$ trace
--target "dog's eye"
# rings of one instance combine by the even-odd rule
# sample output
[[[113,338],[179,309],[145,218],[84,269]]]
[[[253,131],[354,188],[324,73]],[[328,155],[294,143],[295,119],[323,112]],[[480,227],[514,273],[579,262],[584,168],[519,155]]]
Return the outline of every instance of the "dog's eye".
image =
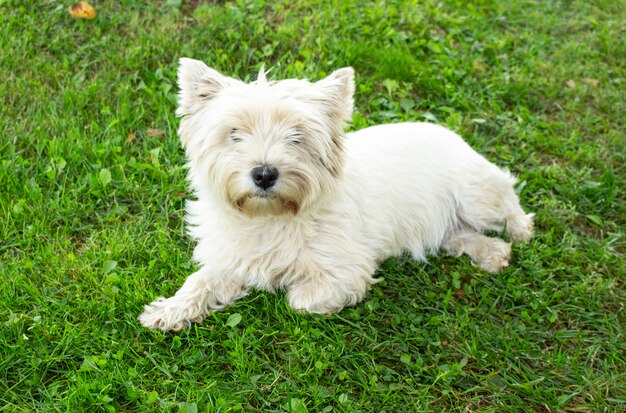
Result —
[[[303,139],[303,135],[300,133],[295,133],[289,136],[289,142],[294,145],[297,145],[301,143]]]
[[[240,135],[239,134],[239,130],[236,128],[232,128],[230,132],[230,138],[232,142],[240,142],[242,139]]]

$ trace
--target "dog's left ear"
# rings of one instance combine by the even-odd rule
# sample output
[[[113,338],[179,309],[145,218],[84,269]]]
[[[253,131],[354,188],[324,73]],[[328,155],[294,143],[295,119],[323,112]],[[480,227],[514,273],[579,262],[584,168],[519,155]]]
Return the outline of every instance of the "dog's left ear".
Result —
[[[182,57],[179,61],[178,77],[179,95],[178,94],[179,106],[175,114],[180,116],[187,115],[192,115],[202,108],[205,104],[216,96],[221,91],[226,87],[233,86],[241,82],[223,75],[215,70],[210,68],[202,62],[197,60]]]
[[[347,122],[352,121],[353,107],[354,103],[353,99],[354,87],[354,70],[350,67],[345,67],[335,71],[325,78],[313,84],[315,92],[312,97],[313,102],[322,108],[329,119],[330,133],[332,142],[331,149],[322,156],[322,160],[326,168],[330,171],[333,176],[338,176],[342,170],[343,160],[343,144],[344,128]]]
[[[322,94],[322,103],[327,107],[329,115],[342,123],[351,121],[352,119],[354,100],[353,102],[354,87],[354,70],[350,67],[345,67],[335,71],[325,78],[315,83],[315,85]]]

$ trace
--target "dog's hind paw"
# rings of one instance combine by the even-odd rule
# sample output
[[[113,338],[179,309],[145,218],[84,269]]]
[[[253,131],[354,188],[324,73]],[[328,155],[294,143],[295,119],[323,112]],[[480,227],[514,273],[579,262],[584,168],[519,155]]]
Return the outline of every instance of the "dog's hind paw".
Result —
[[[478,264],[480,268],[491,273],[498,273],[508,267],[511,253],[511,244],[503,241],[497,238],[486,238],[490,241],[487,248],[484,248],[481,255],[478,257]]]

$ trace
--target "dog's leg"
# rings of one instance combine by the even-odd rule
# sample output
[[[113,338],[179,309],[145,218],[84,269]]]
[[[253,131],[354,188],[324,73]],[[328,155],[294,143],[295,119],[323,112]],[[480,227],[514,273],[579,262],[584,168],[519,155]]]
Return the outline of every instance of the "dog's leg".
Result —
[[[488,231],[500,231],[506,224],[506,232],[512,241],[529,241],[533,234],[533,214],[526,214],[520,205],[519,200],[513,188],[515,180],[512,176],[499,171],[489,175],[467,187],[462,196],[459,217],[462,222],[479,232]]]
[[[473,230],[466,229],[451,232],[446,238],[442,246],[450,256],[459,256],[464,253],[470,256],[473,262],[475,262],[483,269],[492,273],[496,273],[508,266],[511,250],[511,244],[504,241],[498,238],[491,238],[484,235],[480,234]]]
[[[333,270],[333,272],[317,273],[306,277],[289,286],[287,292],[287,300],[293,309],[312,313],[331,314],[340,310],[344,307],[354,305],[361,301],[372,285],[378,281],[369,274],[356,274],[352,271]]]
[[[175,295],[167,299],[162,297],[145,306],[144,311],[138,319],[143,326],[153,329],[159,329],[163,331],[177,331],[189,326],[193,323],[198,323],[211,311],[220,310],[237,299],[243,297],[247,292],[241,283],[228,276],[214,277],[206,267],[190,275]]]

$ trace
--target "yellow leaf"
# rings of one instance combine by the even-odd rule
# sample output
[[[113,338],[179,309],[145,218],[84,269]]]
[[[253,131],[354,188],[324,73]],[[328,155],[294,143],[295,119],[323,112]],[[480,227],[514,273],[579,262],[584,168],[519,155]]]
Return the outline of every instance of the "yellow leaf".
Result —
[[[80,1],[71,5],[68,10],[71,16],[75,18],[80,18],[93,19],[96,14],[94,8],[88,3],[84,1]]]

